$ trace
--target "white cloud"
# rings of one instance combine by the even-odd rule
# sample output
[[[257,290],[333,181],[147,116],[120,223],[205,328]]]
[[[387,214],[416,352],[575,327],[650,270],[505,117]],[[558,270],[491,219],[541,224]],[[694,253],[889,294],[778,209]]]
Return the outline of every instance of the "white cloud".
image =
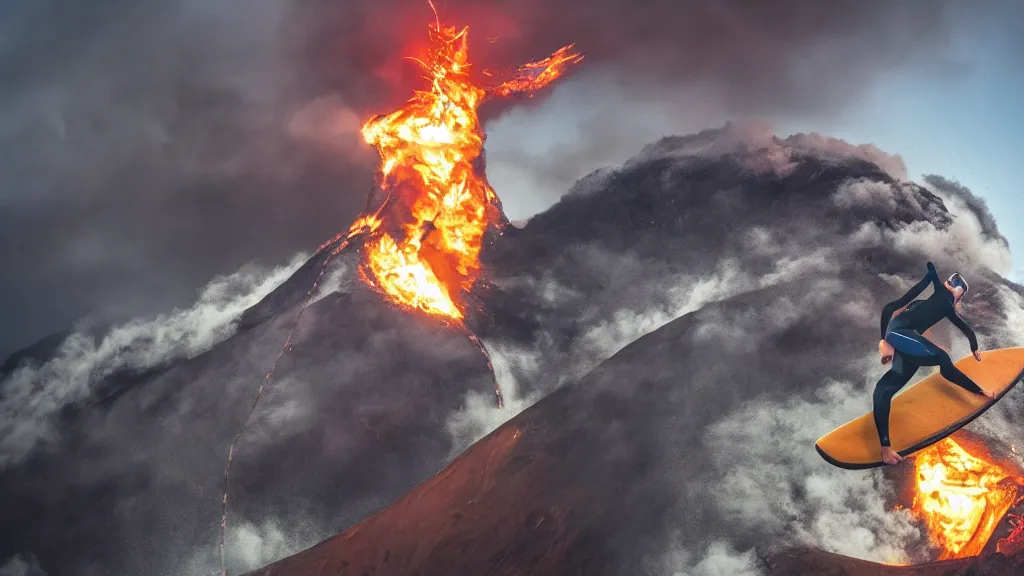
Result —
[[[51,360],[42,365],[22,365],[0,384],[4,396],[0,400],[0,469],[21,459],[40,443],[53,440],[52,416],[64,407],[88,399],[99,381],[122,369],[146,370],[178,357],[194,357],[231,336],[235,330],[235,322],[246,309],[257,303],[290,276],[307,257],[300,253],[286,265],[269,270],[254,266],[247,266],[234,274],[213,279],[202,291],[195,306],[146,320],[135,320],[113,328],[99,338],[79,332],[68,337]]]

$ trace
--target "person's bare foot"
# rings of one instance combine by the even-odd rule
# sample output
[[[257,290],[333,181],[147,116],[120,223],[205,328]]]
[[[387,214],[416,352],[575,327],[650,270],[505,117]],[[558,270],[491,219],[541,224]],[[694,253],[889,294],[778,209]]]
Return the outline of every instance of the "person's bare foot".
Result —
[[[900,463],[904,461],[904,458],[901,456],[889,446],[883,446],[881,450],[882,461],[889,465],[895,465]]]

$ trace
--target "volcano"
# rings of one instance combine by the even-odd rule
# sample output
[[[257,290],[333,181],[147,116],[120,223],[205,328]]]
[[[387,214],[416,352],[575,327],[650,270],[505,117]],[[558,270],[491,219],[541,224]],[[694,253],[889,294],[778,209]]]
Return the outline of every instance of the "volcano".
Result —
[[[327,574],[904,574],[1017,573],[1024,558],[1009,539],[1018,505],[996,523],[980,556],[937,561],[945,552],[913,510],[913,465],[857,472],[833,469],[812,449],[815,438],[870,408],[870,389],[884,369],[874,356],[880,308],[924,274],[926,260],[972,279],[965,313],[986,348],[1020,345],[1024,289],[1005,279],[1008,245],[980,205],[940,178],[910,184],[897,157],[812,134],[778,138],[763,126],[729,126],[652,143],[621,167],[602,169],[582,179],[554,206],[486,243],[464,322],[488,346],[506,404],[497,408],[488,363],[463,331],[430,314],[393,306],[359,277],[359,253],[349,246],[333,258],[234,454],[227,546],[228,572],[292,576]],[[5,426],[0,448],[0,556],[51,574],[211,574],[216,572],[223,457],[333,245],[329,247],[277,273],[284,280],[248,290],[237,314],[182,314],[44,343],[6,364],[1,390]],[[1004,461],[1020,466],[1020,401],[1015,391],[965,430]],[[956,358],[968,353],[959,335],[941,323],[933,335]],[[191,323],[180,334],[168,328],[197,317],[220,324],[202,340]]]

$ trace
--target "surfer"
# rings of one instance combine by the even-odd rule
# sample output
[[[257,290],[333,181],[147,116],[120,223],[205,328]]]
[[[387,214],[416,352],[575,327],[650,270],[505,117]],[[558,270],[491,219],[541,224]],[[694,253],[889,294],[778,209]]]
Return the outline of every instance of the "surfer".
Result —
[[[932,262],[928,262],[926,276],[900,298],[886,305],[881,314],[881,339],[878,346],[882,364],[892,366],[877,383],[873,394],[874,418],[880,440],[882,460],[888,464],[898,464],[904,458],[891,448],[889,434],[889,414],[892,397],[910,380],[921,366],[938,366],[941,374],[945,379],[973,393],[995,399],[995,392],[986,392],[955,366],[948,354],[921,334],[946,317],[968,338],[973,355],[978,362],[982,361],[976,336],[970,325],[959,316],[958,309],[961,301],[968,291],[968,284],[958,272],[953,274],[942,283]],[[913,300],[925,290],[930,282],[935,290],[926,300]]]

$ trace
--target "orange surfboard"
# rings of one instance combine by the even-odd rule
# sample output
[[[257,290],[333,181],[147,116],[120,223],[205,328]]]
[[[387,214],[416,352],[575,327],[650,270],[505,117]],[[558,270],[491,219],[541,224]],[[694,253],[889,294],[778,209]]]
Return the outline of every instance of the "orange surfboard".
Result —
[[[983,362],[977,362],[971,355],[956,362],[957,367],[970,377],[984,390],[997,392],[996,401],[971,393],[944,379],[937,371],[896,395],[892,400],[890,414],[890,445],[902,456],[907,456],[948,436],[978,417],[1005,395],[1024,375],[1024,348],[1007,348],[981,352]],[[879,437],[873,419],[873,412],[868,412],[821,437],[815,444],[816,451],[828,462],[840,468],[855,470],[882,466]]]

